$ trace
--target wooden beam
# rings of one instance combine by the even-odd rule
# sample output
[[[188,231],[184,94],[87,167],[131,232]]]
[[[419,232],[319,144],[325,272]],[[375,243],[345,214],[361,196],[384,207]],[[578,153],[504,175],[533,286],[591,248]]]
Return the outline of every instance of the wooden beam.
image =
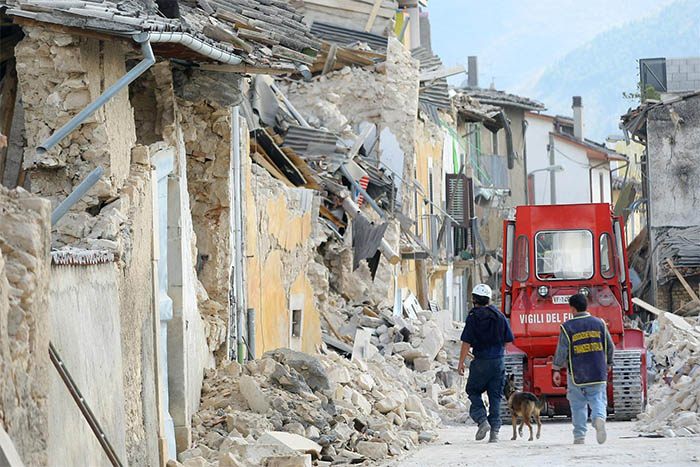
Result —
[[[689,295],[696,303],[700,304],[700,299],[692,288],[685,279],[676,268],[671,258],[666,258],[667,263],[671,269],[683,286]]]
[[[365,26],[365,31],[368,32],[370,31],[374,23],[382,3],[382,0],[375,0],[374,4],[367,22]]]
[[[228,65],[224,64],[220,65],[210,64],[203,64],[199,66],[201,70],[210,71],[247,74],[262,74],[277,75],[293,73],[297,73],[298,70],[291,68],[271,68],[257,67],[245,65]]]
[[[2,86],[0,90],[0,131],[7,139],[8,144],[0,148],[0,185],[4,179],[5,168],[8,151],[13,118],[17,94],[17,85],[16,60],[13,58],[8,61],[5,76],[2,82]]]
[[[636,297],[635,297],[631,299],[633,303],[646,310],[657,316],[659,316],[665,313],[665,311],[661,310],[646,302],[640,298]]]
[[[334,44],[332,44],[328,53],[323,67],[322,74],[326,74],[331,70],[335,63],[336,59],[337,46]]]
[[[462,73],[466,71],[463,65],[459,65],[451,67],[444,67],[437,70],[432,71],[423,73],[420,74],[419,79],[421,81],[428,81],[432,80],[446,77]]]
[[[222,27],[214,25],[206,25],[203,30],[203,34],[211,38],[230,43],[236,48],[250,53],[254,50],[252,46],[238,37],[236,34]]]
[[[251,151],[250,155],[253,160],[268,171],[273,177],[279,180],[289,187],[295,187],[278,169],[261,154],[255,151]]]

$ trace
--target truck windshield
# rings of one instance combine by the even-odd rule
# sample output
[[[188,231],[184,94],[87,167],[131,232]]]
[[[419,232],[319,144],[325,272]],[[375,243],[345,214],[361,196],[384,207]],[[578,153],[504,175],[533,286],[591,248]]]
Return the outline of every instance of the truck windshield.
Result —
[[[537,278],[541,280],[581,280],[590,279],[594,272],[593,237],[590,231],[584,230],[571,230],[569,231],[546,231],[538,232],[535,237],[536,269]]]

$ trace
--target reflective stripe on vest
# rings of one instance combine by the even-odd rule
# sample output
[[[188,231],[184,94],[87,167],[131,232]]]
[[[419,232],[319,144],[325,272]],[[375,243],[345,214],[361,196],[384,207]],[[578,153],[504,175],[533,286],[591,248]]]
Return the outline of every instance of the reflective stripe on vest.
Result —
[[[600,319],[585,313],[566,321],[561,327],[569,342],[569,368],[573,382],[577,385],[587,385],[607,382],[608,373],[606,327],[605,323]]]

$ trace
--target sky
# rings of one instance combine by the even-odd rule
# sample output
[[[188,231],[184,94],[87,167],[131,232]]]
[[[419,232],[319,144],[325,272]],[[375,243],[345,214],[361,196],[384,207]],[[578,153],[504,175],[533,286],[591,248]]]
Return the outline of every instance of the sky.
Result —
[[[670,4],[673,0],[496,0],[485,1],[460,0],[431,0],[427,9],[430,17],[433,52],[439,55],[445,65],[466,64],[468,55],[478,56],[480,87],[488,87],[493,82],[497,89],[525,95],[532,92],[537,81],[547,67],[576,47],[582,45],[600,33],[627,22],[643,18]],[[450,84],[458,85],[467,78],[465,74],[450,78]]]

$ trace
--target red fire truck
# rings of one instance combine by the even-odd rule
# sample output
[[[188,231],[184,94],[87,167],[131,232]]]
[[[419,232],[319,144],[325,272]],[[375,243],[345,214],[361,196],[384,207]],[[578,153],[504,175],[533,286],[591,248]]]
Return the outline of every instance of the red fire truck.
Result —
[[[633,313],[628,270],[624,226],[621,218],[613,216],[609,203],[541,206],[517,206],[515,220],[504,221],[502,311],[509,319],[516,340],[506,348],[506,372],[515,376],[517,387],[535,394],[547,402],[547,415],[570,414],[566,393],[565,379],[559,387],[552,384],[552,364],[561,324],[570,317],[568,298],[577,292],[586,295],[589,302],[589,312],[605,321],[615,343],[613,369],[609,374],[608,395],[609,410],[618,419],[630,419],[642,411],[646,400],[646,354],[643,334],[640,330],[624,328],[624,315]]]

